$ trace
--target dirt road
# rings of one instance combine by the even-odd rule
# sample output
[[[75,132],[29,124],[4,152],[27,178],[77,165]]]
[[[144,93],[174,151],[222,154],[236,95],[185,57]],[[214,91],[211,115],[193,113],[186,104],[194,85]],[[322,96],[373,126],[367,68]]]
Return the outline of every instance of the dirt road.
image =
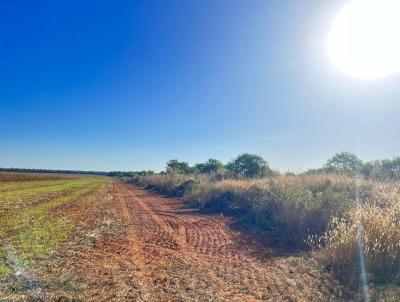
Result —
[[[132,261],[136,267],[133,277],[138,281],[141,295],[140,299],[144,301],[305,301],[330,300],[332,295],[326,282],[319,279],[317,271],[299,257],[277,257],[265,247],[261,247],[250,237],[232,230],[229,226],[230,220],[220,215],[203,215],[192,209],[188,209],[182,201],[178,199],[164,197],[117,181],[113,185],[114,198],[119,214],[126,223],[128,244],[124,246],[126,261]]]
[[[263,233],[252,233],[232,227],[232,219],[216,214],[205,214],[190,208],[181,199],[169,198],[111,179],[105,188],[87,198],[79,198],[73,202],[54,208],[50,214],[55,217],[65,216],[74,222],[74,229],[70,236],[52,252],[35,257],[31,266],[23,267],[27,274],[22,274],[17,266],[13,270],[14,274],[0,276],[0,302],[44,301],[62,302],[191,301],[333,301],[338,288],[330,276],[319,269],[316,263],[302,256],[286,255],[277,252],[269,241],[270,235]]]

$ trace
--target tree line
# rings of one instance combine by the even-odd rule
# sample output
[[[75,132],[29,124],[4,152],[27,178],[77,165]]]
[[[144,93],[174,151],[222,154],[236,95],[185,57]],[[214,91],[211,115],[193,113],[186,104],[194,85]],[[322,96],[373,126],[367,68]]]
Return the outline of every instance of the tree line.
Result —
[[[198,163],[191,166],[188,162],[180,161],[176,159],[168,161],[165,170],[160,174],[182,174],[186,175],[193,174],[219,174],[228,178],[242,177],[251,178],[270,176],[280,174],[276,171],[272,170],[267,161],[257,154],[243,153],[233,159],[225,165],[221,161],[212,158],[202,163]],[[367,178],[371,178],[383,180],[400,180],[400,157],[396,157],[392,159],[386,159],[364,162],[354,154],[349,152],[339,152],[327,160],[323,167],[318,169],[310,169],[305,174],[320,173],[341,173],[351,175],[361,175]],[[156,173],[153,171],[143,171],[139,172],[132,172],[136,175],[150,175]]]
[[[268,164],[261,156],[248,153],[243,153],[225,165],[219,160],[211,158],[202,163],[197,163],[191,166],[188,162],[177,160],[179,159],[174,159],[167,162],[165,170],[160,172],[159,174],[179,174],[183,175],[202,174],[208,174],[219,175],[227,177],[246,177],[251,178],[258,177],[269,176],[275,173],[269,166]],[[156,174],[153,170],[144,170],[143,171],[125,172],[119,171],[109,172],[109,176],[123,177],[142,176],[146,176]]]
[[[0,168],[0,172],[13,172],[34,173],[44,173],[65,174],[77,174],[98,175],[105,176],[110,175],[108,174],[112,172],[98,171],[94,171],[74,170],[62,170],[42,169],[21,168]]]
[[[367,178],[372,178],[382,180],[400,180],[400,157],[395,157],[392,159],[383,159],[364,162],[354,154],[349,152],[341,152],[336,154],[326,162],[323,168],[319,169],[310,169],[307,173],[331,172],[332,173],[344,173],[354,175],[361,175]]]
[[[250,178],[268,176],[273,174],[273,172],[266,161],[261,157],[255,154],[243,153],[225,165],[220,161],[216,159],[209,159],[205,162],[196,164],[191,166],[186,162],[181,162],[175,159],[167,162],[166,173],[187,174],[215,174],[219,173],[236,174],[236,175]]]
[[[212,174],[230,178],[240,177],[251,178],[270,176],[280,174],[271,169],[267,161],[259,155],[247,153],[241,154],[224,165],[221,161],[211,158],[204,162],[191,165],[187,162],[174,159],[167,162],[165,171],[160,172],[160,174],[182,174],[186,175],[193,174]],[[309,170],[305,173],[309,174],[314,173],[344,173],[354,175],[358,174],[368,178],[384,180],[400,180],[400,157],[396,157],[392,159],[386,159],[364,162],[358,158],[355,154],[348,152],[339,152],[329,159],[322,168]],[[157,174],[153,170],[133,171],[98,171],[64,170],[34,169],[14,168],[0,168],[0,171],[7,172],[46,173],[71,174],[78,174],[97,175],[115,177],[131,177]]]

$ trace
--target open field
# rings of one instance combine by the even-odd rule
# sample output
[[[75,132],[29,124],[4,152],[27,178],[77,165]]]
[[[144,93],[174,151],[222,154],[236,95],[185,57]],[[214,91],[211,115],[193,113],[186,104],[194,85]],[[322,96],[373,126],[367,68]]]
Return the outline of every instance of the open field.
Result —
[[[0,182],[6,182],[23,181],[44,180],[51,180],[70,179],[81,178],[82,176],[83,175],[71,174],[60,174],[38,173],[30,173],[10,172],[0,172]]]
[[[34,266],[37,260],[56,250],[59,245],[69,237],[75,226],[76,221],[80,218],[78,213],[71,210],[75,207],[81,207],[94,201],[105,189],[109,181],[104,178],[80,178],[72,179],[68,177],[51,175],[51,179],[57,176],[58,180],[47,180],[45,175],[18,175],[18,181],[0,182],[0,240],[1,244],[0,257],[0,276],[5,280],[13,275],[21,273],[22,269]],[[0,297],[7,294],[7,288],[0,286]]]
[[[142,188],[107,178],[89,178],[0,182],[0,237],[1,243],[0,272],[0,301],[211,301],[360,301],[359,280],[355,236],[354,180],[343,176],[289,176],[250,180],[236,180],[210,181],[203,177],[187,182],[191,176],[157,176],[140,177],[134,181],[181,198],[163,196]],[[362,218],[364,225],[365,254],[369,280],[375,284],[369,288],[372,300],[381,301],[395,301],[398,294],[398,247],[392,242],[399,242],[397,220],[398,184],[364,181],[360,186],[363,192]],[[315,234],[310,237],[307,228],[314,230]],[[391,274],[381,275],[382,269]],[[306,243],[312,245],[314,252]]]
[[[317,262],[294,255],[284,255],[276,249],[268,247],[268,240],[261,242],[257,240],[258,234],[230,228],[231,219],[219,215],[201,214],[194,208],[188,208],[183,200],[165,197],[115,181],[111,188],[107,178],[83,178],[65,180],[33,181],[1,183],[0,188],[2,218],[1,231],[2,250],[0,284],[0,301],[286,301],[293,300],[306,301],[311,299],[322,301],[327,297],[335,301],[340,291],[332,277],[322,272]]]

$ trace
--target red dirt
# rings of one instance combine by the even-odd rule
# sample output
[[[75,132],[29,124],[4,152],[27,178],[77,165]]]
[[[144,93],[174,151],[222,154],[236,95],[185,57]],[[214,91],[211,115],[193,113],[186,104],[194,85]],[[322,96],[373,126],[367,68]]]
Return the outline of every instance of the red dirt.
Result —
[[[149,292],[149,301],[160,301],[175,301],[177,297],[168,292],[168,286],[154,286],[160,274],[160,268],[173,266],[180,262],[188,264],[187,273],[195,284],[200,281],[194,278],[193,272],[206,283],[210,300],[225,301],[300,301],[323,300],[330,299],[331,293],[323,280],[313,278],[310,268],[293,268],[289,258],[280,258],[268,256],[268,250],[259,248],[256,243],[244,238],[241,234],[233,231],[229,227],[230,220],[219,215],[203,215],[187,209],[181,200],[161,196],[142,189],[132,187],[126,184],[115,182],[114,187],[115,200],[121,215],[128,225],[128,232],[132,249],[132,259],[139,268],[138,278],[142,280],[145,290]],[[167,269],[163,274],[164,281],[177,276],[171,276],[172,271]],[[190,291],[194,289],[189,287],[184,290]],[[196,300],[201,300],[202,296],[198,296]],[[303,282],[310,282],[306,286]],[[310,284],[316,288],[309,288]]]

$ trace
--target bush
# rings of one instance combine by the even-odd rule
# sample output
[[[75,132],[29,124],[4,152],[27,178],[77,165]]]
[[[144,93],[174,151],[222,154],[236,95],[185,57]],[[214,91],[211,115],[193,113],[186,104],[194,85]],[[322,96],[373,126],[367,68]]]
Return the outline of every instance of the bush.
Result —
[[[267,176],[272,174],[272,171],[265,160],[261,157],[257,155],[247,153],[243,153],[233,160],[226,165],[226,168],[230,171],[235,173],[241,176],[252,178],[257,177]]]
[[[158,192],[162,194],[169,195],[176,195],[176,188],[182,183],[190,179],[190,177],[186,175],[170,174],[165,175],[141,176],[139,175],[133,178],[131,178],[127,181],[135,184]]]
[[[194,187],[195,186],[197,182],[196,181],[192,179],[190,179],[183,181],[184,182],[178,184],[177,186],[173,188],[172,195],[177,196],[182,196],[189,193]]]
[[[179,161],[175,159],[176,160],[171,160],[167,162],[167,169],[166,167],[167,173],[184,174],[190,174],[194,172],[194,170],[192,167],[191,168],[187,162],[179,162]]]
[[[195,165],[195,171],[198,173],[206,174],[217,173],[223,171],[224,167],[224,165],[219,160],[213,159],[209,159],[207,162],[198,164]]]

